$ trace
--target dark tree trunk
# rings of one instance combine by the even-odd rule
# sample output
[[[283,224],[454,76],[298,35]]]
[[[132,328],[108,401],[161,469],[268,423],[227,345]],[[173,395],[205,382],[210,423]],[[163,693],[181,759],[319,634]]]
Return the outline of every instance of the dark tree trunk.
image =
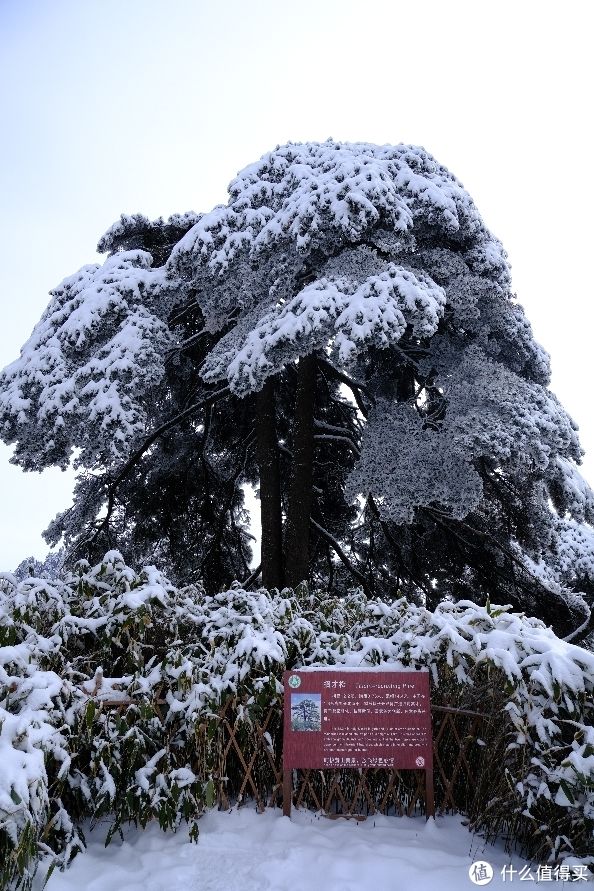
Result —
[[[257,457],[259,466],[262,537],[261,551],[262,583],[265,588],[282,588],[284,583],[282,541],[282,516],[280,474],[276,422],[275,397],[275,387],[273,379],[268,379],[256,398],[257,418]]]
[[[411,366],[402,366],[394,373],[395,393],[396,402],[404,402],[413,398],[415,393],[415,387],[414,372]]]
[[[309,544],[310,520],[313,492],[314,419],[317,361],[312,355],[300,359],[299,363],[293,429],[293,469],[289,492],[285,553],[286,581],[289,586],[294,587],[309,577]]]

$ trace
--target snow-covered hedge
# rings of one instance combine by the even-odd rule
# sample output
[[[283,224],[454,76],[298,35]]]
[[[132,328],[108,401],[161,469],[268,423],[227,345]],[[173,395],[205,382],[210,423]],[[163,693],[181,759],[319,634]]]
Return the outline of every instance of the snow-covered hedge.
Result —
[[[594,654],[561,641],[539,621],[495,607],[444,603],[434,613],[400,600],[390,603],[366,600],[358,591],[340,601],[322,593],[246,591],[237,586],[211,597],[196,587],[177,589],[152,566],[138,573],[126,566],[119,552],[109,552],[99,566],[82,565],[59,581],[0,575],[0,882],[29,886],[39,857],[64,866],[83,844],[81,821],[109,814],[114,832],[128,819],[143,824],[156,817],[163,828],[176,828],[183,819],[190,821],[215,799],[220,753],[216,751],[215,714],[228,695],[240,696],[245,714],[280,695],[280,675],[287,666],[323,664],[429,666],[437,701],[493,713],[493,737],[485,742],[504,752],[504,759],[487,759],[491,766],[481,785],[486,792],[474,817],[475,824],[492,835],[512,830],[541,861],[578,857],[594,863]]]

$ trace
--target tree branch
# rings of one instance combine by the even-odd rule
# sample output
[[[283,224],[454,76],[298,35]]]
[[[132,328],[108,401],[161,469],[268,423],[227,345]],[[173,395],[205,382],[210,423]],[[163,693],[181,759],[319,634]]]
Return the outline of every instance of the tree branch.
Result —
[[[575,645],[579,645],[581,641],[588,637],[594,628],[594,610],[590,609],[589,615],[584,622],[575,629],[568,635],[561,639],[567,642],[570,642]]]
[[[386,539],[393,549],[396,557],[404,573],[406,573],[411,581],[430,599],[433,592],[428,589],[425,583],[416,577],[410,567],[404,562],[401,550],[391,533],[386,522],[382,519],[380,511],[372,495],[369,494],[367,500],[373,515],[380,525],[380,527]]]
[[[333,433],[337,434],[341,436],[350,436],[351,432],[347,429],[339,426],[327,423],[327,422],[316,419],[315,418],[314,423],[315,430],[316,429],[322,430],[329,433]]]
[[[436,521],[452,532],[454,532],[450,524],[444,521],[449,520],[464,527],[472,534],[490,542],[505,556],[534,582],[538,587],[564,606],[571,615],[571,607],[560,593],[551,589],[537,576],[532,572],[521,559],[503,545],[491,534],[482,530],[478,530],[461,520],[455,520],[446,513],[435,508],[426,508]],[[582,639],[589,633],[590,623],[594,624],[594,616],[591,609],[588,618],[563,639],[572,642],[575,638]]]
[[[109,522],[113,512],[115,497],[118,488],[139,460],[157,439],[167,431],[193,415],[202,408],[213,404],[229,393],[229,388],[225,387],[212,393],[204,399],[187,408],[159,426],[155,431],[147,437],[141,446],[132,453],[121,469],[111,481],[107,483],[107,493],[108,499],[106,515],[90,538],[81,543],[75,550],[80,550],[81,545],[93,542],[104,529],[109,526]]]
[[[349,572],[361,585],[367,597],[370,597],[369,587],[363,574],[355,567],[351,563],[337,540],[323,527],[312,518],[310,522],[317,531],[332,548]]]
[[[348,436],[344,435],[324,434],[314,434],[314,442],[323,441],[338,441],[344,443],[352,450],[356,457],[360,457],[360,451]]]
[[[261,575],[261,562],[246,579],[240,583],[244,590],[248,589],[253,582]]]
[[[375,401],[373,396],[365,385],[352,379],[345,373],[338,369],[326,359],[319,359],[319,363],[325,368],[338,380],[347,386],[352,392],[358,408],[366,419],[368,415],[368,411],[361,397],[361,393],[364,393],[373,405]]]

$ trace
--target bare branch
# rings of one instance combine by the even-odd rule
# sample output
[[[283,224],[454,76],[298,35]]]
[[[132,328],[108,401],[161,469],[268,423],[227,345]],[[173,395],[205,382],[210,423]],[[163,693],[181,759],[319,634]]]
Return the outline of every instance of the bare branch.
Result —
[[[107,491],[108,499],[106,515],[95,530],[91,537],[87,539],[78,546],[76,550],[80,550],[81,545],[93,542],[103,530],[109,526],[109,522],[113,511],[116,493],[120,485],[140,459],[156,440],[167,431],[193,415],[202,408],[213,404],[229,393],[229,388],[225,387],[210,394],[204,399],[192,405],[162,424],[145,439],[143,443],[127,460],[121,469],[111,481],[107,483]]]
[[[432,593],[425,583],[412,572],[411,567],[406,564],[403,559],[400,547],[393,537],[385,520],[382,519],[380,511],[371,493],[367,497],[367,502],[375,519],[379,522],[380,526],[385,537],[394,550],[394,556],[397,558],[402,570],[422,592],[423,591],[426,597],[430,598]]]
[[[594,610],[590,609],[588,616],[583,623],[576,628],[568,635],[563,638],[564,641],[579,645],[592,631],[594,628]]]
[[[373,396],[365,385],[351,378],[345,373],[337,368],[325,359],[318,359],[319,363],[332,374],[334,378],[340,381],[350,389],[356,402],[358,409],[366,419],[368,415],[368,411],[361,397],[361,393],[365,394],[372,404],[376,401]]]
[[[257,579],[261,574],[261,562],[246,579],[240,583],[243,589],[248,589]]]
[[[364,576],[349,560],[338,541],[323,527],[312,518],[309,520],[313,526],[332,548],[349,572],[361,585],[367,597],[370,597],[369,587],[367,581]]]
[[[314,441],[338,441],[347,445],[357,457],[360,457],[360,451],[348,436],[344,435],[322,434],[314,434]]]
[[[326,422],[315,419],[314,422],[314,428],[325,431],[330,433],[334,433],[342,436],[345,435],[351,435],[350,431],[346,428],[335,425],[330,424]]]

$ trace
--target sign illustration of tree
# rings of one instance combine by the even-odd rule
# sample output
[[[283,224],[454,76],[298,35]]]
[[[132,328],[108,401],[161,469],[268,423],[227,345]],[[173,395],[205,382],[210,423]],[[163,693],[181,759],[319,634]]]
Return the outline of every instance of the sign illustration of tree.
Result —
[[[594,496],[579,472],[581,453],[575,425],[549,389],[549,362],[513,293],[506,255],[459,181],[422,148],[327,142],[280,146],[240,173],[230,184],[228,203],[204,214],[186,214],[152,222],[140,215],[123,217],[99,241],[105,264],[84,267],[52,291],[52,300],[20,356],[0,377],[0,432],[6,442],[15,444],[14,461],[27,469],[66,465],[73,456],[81,472],[73,507],[56,518],[46,533],[52,543],[62,537],[73,555],[96,554],[115,544],[136,559],[161,563],[179,581],[202,576],[209,591],[237,578],[275,588],[307,581],[335,592],[359,585],[367,596],[406,596],[431,607],[444,598],[504,601],[553,623],[558,631],[577,640],[591,628],[594,585]],[[242,486],[247,482],[259,490],[262,526],[261,576],[249,573],[250,543]]]
[[[303,694],[291,694],[291,729],[295,731],[319,731],[321,728],[321,699],[320,695],[313,694],[311,697],[307,697]]]

